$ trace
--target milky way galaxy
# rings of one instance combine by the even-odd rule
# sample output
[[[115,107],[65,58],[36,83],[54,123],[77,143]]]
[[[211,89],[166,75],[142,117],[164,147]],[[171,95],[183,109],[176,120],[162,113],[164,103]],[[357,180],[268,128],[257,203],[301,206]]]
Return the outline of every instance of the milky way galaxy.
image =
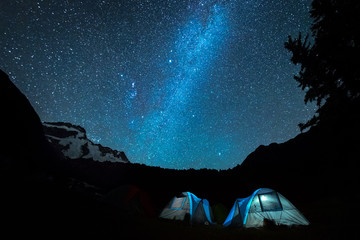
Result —
[[[47,0],[3,0],[0,4],[0,68],[9,74],[12,80],[28,98],[43,121],[63,121],[84,126],[91,141],[125,152],[130,161],[155,166],[180,169],[195,168],[228,169],[239,164],[260,145],[286,141],[299,133],[297,123],[307,121],[314,113],[315,105],[304,105],[304,93],[298,88],[293,76],[299,69],[290,62],[290,55],[283,46],[289,35],[297,35],[299,31],[308,33],[311,22],[308,13],[311,1],[256,0],[252,1],[232,0],[172,0],[160,1],[138,0],[125,1],[95,0],[63,1]]]

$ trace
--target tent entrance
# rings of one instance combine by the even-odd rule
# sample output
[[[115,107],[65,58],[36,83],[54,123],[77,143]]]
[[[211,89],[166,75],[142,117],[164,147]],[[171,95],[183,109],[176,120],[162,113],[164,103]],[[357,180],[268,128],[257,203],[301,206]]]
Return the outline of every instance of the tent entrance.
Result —
[[[175,197],[172,203],[170,208],[173,209],[183,209],[183,207],[185,203],[187,197],[185,197],[179,198]]]
[[[261,208],[261,209],[263,212],[270,211],[281,211],[283,210],[278,194],[275,192],[269,192],[271,193],[259,194],[258,195],[259,201]]]

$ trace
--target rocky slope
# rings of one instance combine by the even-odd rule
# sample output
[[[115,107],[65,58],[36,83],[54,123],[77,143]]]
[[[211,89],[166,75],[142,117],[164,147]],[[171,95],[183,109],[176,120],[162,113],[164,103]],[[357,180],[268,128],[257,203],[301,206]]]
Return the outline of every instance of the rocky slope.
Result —
[[[111,148],[102,146],[102,145],[93,143],[92,141],[88,139],[86,133],[85,129],[80,126],[74,125],[70,123],[58,122],[45,122],[43,123],[45,134],[49,142],[51,143],[63,153],[67,157],[71,159],[80,159],[78,158],[92,159],[95,161],[103,162],[108,161],[112,162],[129,163],[129,161],[124,152],[111,149]]]

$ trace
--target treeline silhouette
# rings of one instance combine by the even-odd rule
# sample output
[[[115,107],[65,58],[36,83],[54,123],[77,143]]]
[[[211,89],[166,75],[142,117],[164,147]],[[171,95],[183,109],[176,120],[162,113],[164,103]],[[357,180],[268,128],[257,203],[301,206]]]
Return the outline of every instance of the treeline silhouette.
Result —
[[[291,61],[295,64],[299,64],[301,69],[298,75],[294,77],[301,87],[305,92],[305,103],[315,101],[318,107],[317,114],[307,122],[298,124],[301,130],[321,123],[326,124],[336,124],[340,119],[356,117],[359,120],[360,78],[360,61],[358,60],[360,55],[360,3],[356,0],[351,0],[347,1],[337,0],[330,1],[326,0],[313,0],[310,14],[313,19],[311,30],[311,35],[307,34],[304,39],[301,32],[296,39],[290,36],[284,47],[292,53]]]

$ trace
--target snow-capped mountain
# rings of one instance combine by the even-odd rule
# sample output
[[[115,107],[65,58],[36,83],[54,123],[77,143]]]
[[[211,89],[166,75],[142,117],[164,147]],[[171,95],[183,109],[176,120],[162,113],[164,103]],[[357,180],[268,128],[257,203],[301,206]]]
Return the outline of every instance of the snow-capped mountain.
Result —
[[[103,161],[117,162],[130,163],[126,156],[124,152],[114,150],[108,147],[105,147],[99,144],[96,144],[87,138],[85,129],[80,126],[74,125],[70,123],[58,122],[43,122],[44,131],[47,138],[49,142],[53,144],[62,151],[65,156],[71,159],[75,159],[82,158],[92,159],[96,161],[105,162]]]

